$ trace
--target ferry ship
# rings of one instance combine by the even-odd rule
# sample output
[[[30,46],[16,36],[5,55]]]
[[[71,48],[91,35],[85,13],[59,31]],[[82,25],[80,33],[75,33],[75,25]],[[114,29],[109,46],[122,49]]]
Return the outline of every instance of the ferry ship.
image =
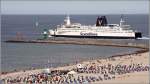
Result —
[[[96,23],[95,25],[82,25],[79,23],[71,23],[70,18],[71,17],[67,16],[64,21],[64,24],[60,25],[57,25],[57,29],[56,27],[53,31],[51,28],[48,32],[44,31],[44,34],[48,34],[49,37],[63,37],[80,38],[101,38],[118,39],[134,39],[141,38],[142,36],[141,32],[133,31],[130,25],[125,25],[125,20],[124,22],[123,17],[121,17],[120,24],[108,24],[106,17],[107,16],[102,16],[97,18]]]

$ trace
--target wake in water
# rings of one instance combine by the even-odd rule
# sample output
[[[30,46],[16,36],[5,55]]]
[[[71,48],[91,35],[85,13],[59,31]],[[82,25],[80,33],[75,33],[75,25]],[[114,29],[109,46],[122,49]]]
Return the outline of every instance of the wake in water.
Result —
[[[150,40],[150,37],[141,37],[143,38],[139,38],[137,39],[146,40]]]

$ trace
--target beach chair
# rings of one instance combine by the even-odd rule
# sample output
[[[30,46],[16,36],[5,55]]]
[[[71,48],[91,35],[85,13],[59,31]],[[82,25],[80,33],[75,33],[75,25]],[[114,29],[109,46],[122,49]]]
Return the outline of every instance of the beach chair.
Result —
[[[102,82],[103,80],[101,76],[100,75],[99,78]]]
[[[77,80],[74,78],[74,84],[78,84]]]
[[[70,78],[70,83],[72,84],[73,82]]]
[[[65,83],[65,84],[69,84],[68,80],[66,78]]]
[[[89,83],[91,82],[89,78],[88,77],[87,75],[85,78]]]
[[[90,76],[90,79],[93,81],[91,82],[95,82],[95,81],[94,77]]]
[[[100,81],[97,77],[96,80],[96,81]]]

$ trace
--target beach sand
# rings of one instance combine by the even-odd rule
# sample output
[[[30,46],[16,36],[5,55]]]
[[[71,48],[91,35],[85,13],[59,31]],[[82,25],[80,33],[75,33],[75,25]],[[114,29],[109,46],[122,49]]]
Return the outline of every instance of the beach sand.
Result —
[[[100,65],[113,64],[111,65],[123,64],[121,65],[126,64],[124,65],[137,64],[148,65],[149,67],[149,52],[142,52],[144,53],[133,54],[121,56],[111,57],[112,58],[99,59],[86,61],[80,62],[80,64],[89,65],[91,64]],[[149,80],[149,71],[140,71],[142,72],[138,72],[128,73],[120,75],[116,75],[116,78],[111,80],[97,81],[91,84],[148,84],[150,83]],[[29,70],[24,72],[24,71],[17,72],[5,74],[1,75],[1,79],[3,79],[7,77],[15,77],[19,76],[24,77],[28,75],[33,74],[41,73],[44,70],[42,69],[39,69],[35,70]],[[71,70],[77,67],[75,66],[77,65],[71,65],[67,66],[54,68],[51,68],[51,70]],[[81,76],[91,75],[95,76],[99,74],[93,74],[79,73],[75,74],[78,75],[83,75]]]

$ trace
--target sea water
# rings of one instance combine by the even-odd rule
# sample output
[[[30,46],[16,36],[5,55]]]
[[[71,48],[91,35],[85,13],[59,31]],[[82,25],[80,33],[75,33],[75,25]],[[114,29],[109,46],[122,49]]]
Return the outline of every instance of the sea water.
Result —
[[[12,71],[15,69],[19,70],[24,69],[28,69],[32,67],[36,68],[53,67],[61,66],[65,65],[69,63],[74,63],[78,61],[80,61],[99,58],[106,57],[122,53],[132,52],[138,50],[137,48],[124,48],[120,47],[104,46],[97,46],[81,45],[61,44],[43,44],[23,43],[5,43],[4,41],[11,39],[15,39],[19,37],[25,39],[35,39],[42,38],[41,32],[42,33],[44,29],[52,29],[56,28],[57,25],[62,24],[65,17],[65,15],[2,15],[2,21],[1,27],[2,25],[1,34],[1,47],[2,51],[1,56],[1,67],[2,71]],[[130,25],[134,28],[132,29],[135,30],[141,31],[144,37],[149,38],[148,25],[148,15],[125,15],[124,19],[128,22],[126,23]],[[71,22],[78,22],[84,25],[95,25],[97,16],[101,16],[99,15],[70,15],[71,19]],[[143,43],[148,45],[148,40],[144,39],[137,40],[131,39],[133,40],[114,39],[110,39],[111,41],[118,42],[128,42]],[[120,15],[106,15],[109,24],[110,23],[119,23],[120,19]],[[17,36],[18,34],[19,32],[19,36]],[[38,26],[37,24],[38,21]]]

